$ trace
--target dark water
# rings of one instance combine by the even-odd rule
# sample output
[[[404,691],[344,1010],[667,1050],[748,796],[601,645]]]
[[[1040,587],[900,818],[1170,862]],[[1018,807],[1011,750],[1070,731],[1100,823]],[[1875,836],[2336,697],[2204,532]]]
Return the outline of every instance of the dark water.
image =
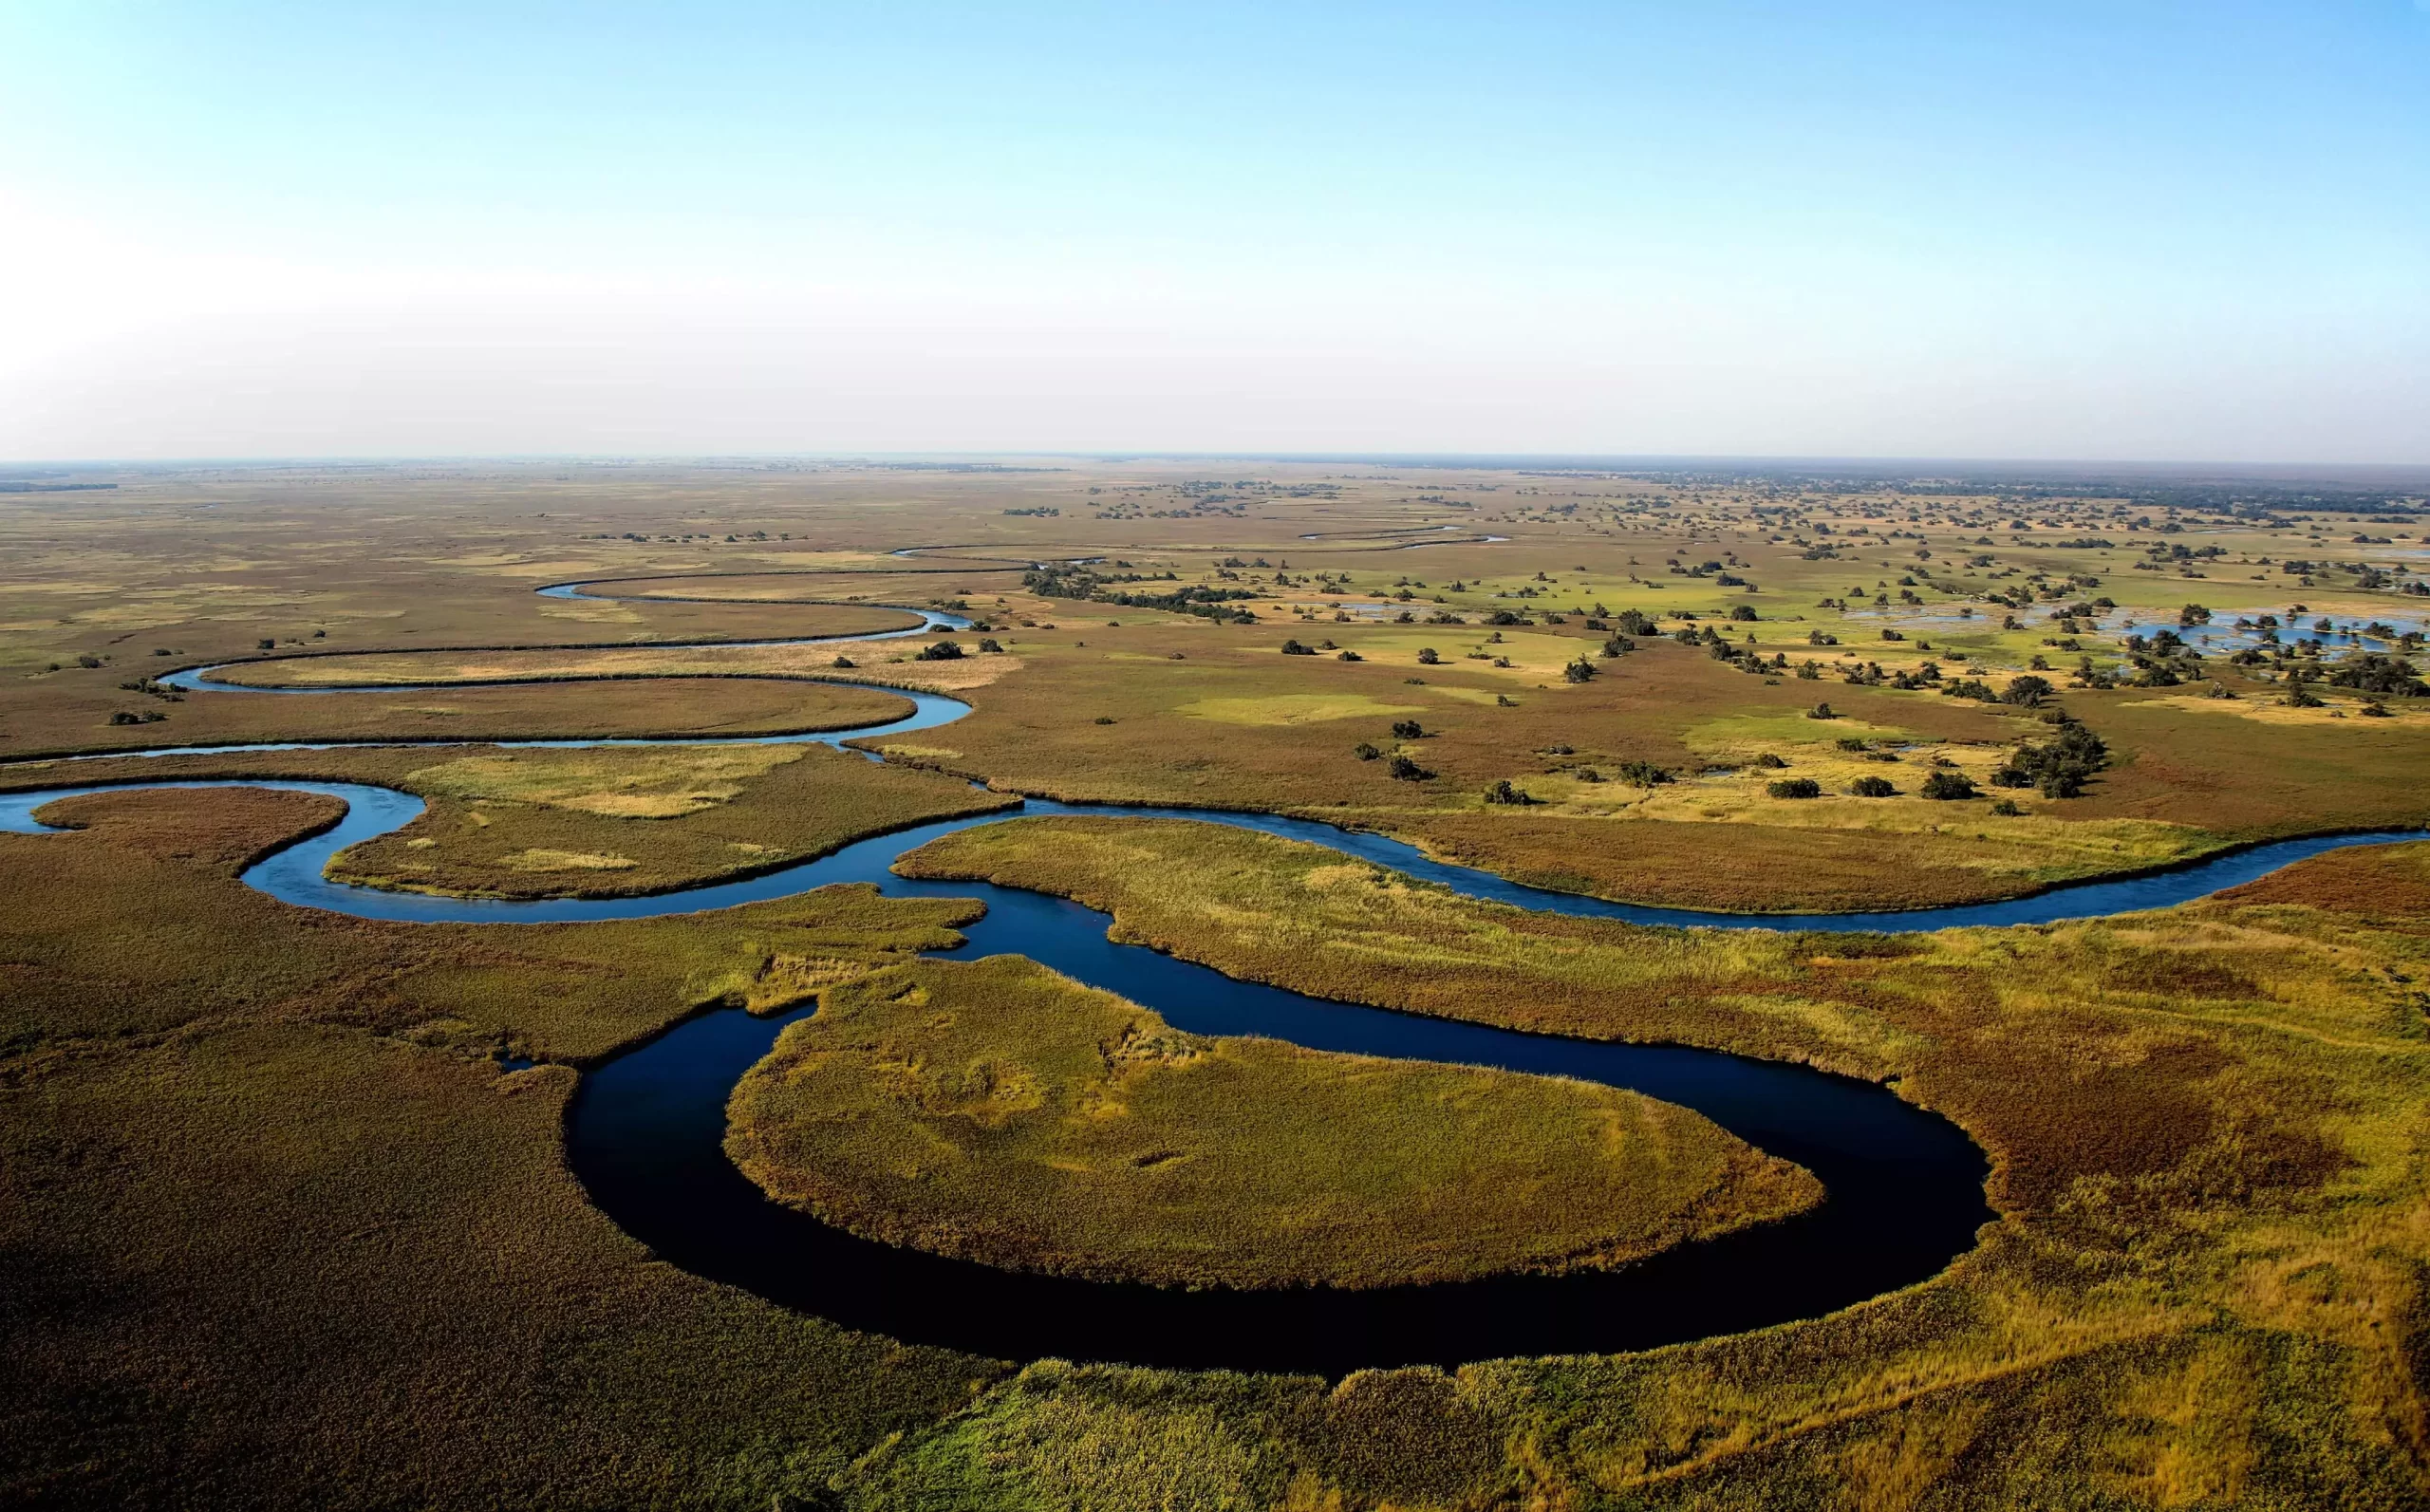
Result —
[[[1807,1167],[1829,1191],[1822,1207],[1785,1222],[1683,1247],[1617,1272],[1368,1291],[1187,1292],[1029,1276],[860,1241],[768,1201],[723,1157],[724,1106],[733,1087],[791,1022],[713,1012],[603,1064],[587,1074],[568,1118],[569,1159],[599,1207],[672,1264],[853,1327],[992,1355],[1336,1372],[1358,1367],[1641,1348],[1813,1316],[1931,1277],[1972,1245],[1985,1207],[1985,1157],[1955,1127],[1878,1087],[1797,1067],[1675,1047],[1629,1046],[1534,1036],[1310,999],[1107,940],[1107,917],[1071,902],[981,883],[907,882],[888,869],[905,850],[1003,814],[952,819],[859,842],[825,858],[754,878],[638,899],[508,901],[423,897],[332,883],[323,868],[344,848],[402,827],[422,812],[420,798],[366,784],[237,779],[142,786],[248,786],[324,793],[348,804],[340,825],[265,858],[243,881],[290,904],[373,918],[422,922],[531,923],[658,917],[788,896],[833,882],[873,882],[890,895],[980,898],[989,909],[957,955],[1018,953],[1152,1008],[1179,1028],[1208,1035],[1260,1034],[1319,1050],[1460,1063],[1593,1080],[1693,1108],[1759,1148]],[[1179,809],[1076,806],[1033,800],[1020,812],[1205,820],[1318,843],[1472,897],[1535,909],[1656,925],[1893,932],[2052,922],[2180,904],[2334,848],[2419,838],[2407,831],[2287,841],[2136,879],[2079,885],[2008,903],[1867,915],[1733,915],[1646,907],[1527,887],[1487,873],[1430,861],[1401,842],[1280,816]],[[909,693],[914,714],[878,727],[775,738],[824,742],[937,727],[968,711],[954,699]],[[0,830],[40,831],[33,810],[91,786],[0,795]],[[216,692],[209,668],[180,675],[179,686]],[[540,746],[732,741],[513,741]],[[318,749],[293,741],[221,751]]]
[[[983,899],[990,909],[959,955],[1016,952],[1154,1008],[1176,1026],[1207,1035],[1259,1034],[1322,1050],[1490,1066],[1600,1081],[1694,1108],[1760,1147],[1812,1170],[1830,1193],[1822,1207],[1785,1222],[1679,1248],[1621,1271],[1366,1291],[1186,1292],[1024,1275],[859,1240],[768,1201],[722,1154],[726,1099],[738,1079],[772,1047],[784,1023],[723,1010],[696,1019],[592,1071],[578,1092],[567,1125],[570,1164],[603,1211],[673,1264],[850,1326],[991,1355],[1339,1373],[1359,1367],[1642,1348],[1817,1315],[1932,1276],[1970,1246],[1987,1210],[1984,1156],[1954,1126],[1874,1086],[1790,1066],[1673,1047],[1627,1046],[1541,1036],[1324,1001],[1249,982],[1105,938],[1106,917],[1067,901],[978,884],[898,884],[888,890]]]

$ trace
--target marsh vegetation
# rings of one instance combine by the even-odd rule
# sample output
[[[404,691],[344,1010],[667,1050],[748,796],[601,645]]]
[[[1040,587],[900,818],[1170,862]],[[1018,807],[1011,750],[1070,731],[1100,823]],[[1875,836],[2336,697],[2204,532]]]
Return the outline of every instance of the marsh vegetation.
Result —
[[[2201,904],[2105,921],[1899,938],[1653,931],[1466,902],[1322,849],[1205,826],[1064,819],[966,831],[912,864],[1078,897],[1114,912],[1119,932],[1244,978],[1426,1015],[1799,1061],[1878,1081],[1957,1121],[1993,1155],[1997,1224],[1945,1276],[1822,1318],[1640,1354],[1517,1359],[1319,1379],[985,1360],[847,1333],[658,1263],[590,1207],[563,1164],[563,1114],[582,1066],[709,1005],[827,1005],[861,1037],[803,1036],[757,1082],[745,1137],[829,1157],[813,1111],[853,1109],[865,1200],[916,1147],[942,1173],[882,1221],[994,1220],[1018,1191],[1055,1223],[968,1241],[1008,1260],[1253,1285],[1294,1268],[1562,1264],[1677,1235],[1733,1148],[1687,1138],[1602,1206],[1516,1196],[1616,1180],[1565,1128],[1667,1129],[1661,1110],[1420,1067],[1360,1072],[1161,1030],[1138,1009],[1006,964],[917,964],[969,911],[849,887],[693,917],[574,926],[388,925],[282,906],[233,880],[250,858],[332,815],[297,794],[127,791],[53,806],[74,833],[0,839],[0,1501],[46,1505],[1062,1506],[2420,1506],[2430,1452],[2423,1402],[2430,845],[2339,852]],[[127,473],[111,492],[12,495],[0,515],[0,752],[26,757],[264,740],[418,739],[450,746],[11,764],[0,786],[252,772],[406,785],[431,801],[421,826],[346,858],[364,881],[513,895],[679,886],[1016,793],[1291,812],[1384,831],[1522,880],[1645,901],[1760,909],[1883,907],[1990,898],[2307,831],[2421,824],[2422,585],[2413,504],[2191,485],[1644,477],[1259,465],[1254,488],[1146,459],[1014,474],[617,467]],[[949,728],[863,742],[885,756],[491,752],[491,738],[762,735],[869,723],[905,700],[832,679],[965,689],[975,712]],[[1269,1231],[1319,1174],[1392,1242],[1215,1244],[1209,1235]],[[960,658],[914,660],[925,643],[691,648],[879,626],[944,607],[974,622]],[[1239,1176],[1162,1211],[1065,1202],[1109,1162],[1171,1148],[1124,1177]],[[163,696],[160,677],[230,660],[261,681],[372,682],[395,692]],[[1120,1093],[1129,1111],[1102,1127],[1042,1114]],[[1145,1070],[1106,1059],[1126,1026],[1163,1048]],[[905,982],[954,1008],[942,1026],[883,995]],[[632,579],[589,600],[532,591],[584,578]],[[1221,1067],[1239,1095],[1192,1101],[1192,1075]],[[1481,1130],[1465,1166],[1440,1129]]]
[[[816,1016],[794,1026],[734,1092],[728,1151],[769,1193],[856,1233],[1011,1267],[1166,1285],[1255,1287],[1408,1285],[1490,1274],[1617,1265],[1683,1241],[1790,1214],[1821,1197],[1814,1179],[1680,1108],[1582,1081],[1315,1052],[1263,1038],[1202,1037],[1175,1031],[1153,1013],[1012,956],[888,970],[822,992]]]

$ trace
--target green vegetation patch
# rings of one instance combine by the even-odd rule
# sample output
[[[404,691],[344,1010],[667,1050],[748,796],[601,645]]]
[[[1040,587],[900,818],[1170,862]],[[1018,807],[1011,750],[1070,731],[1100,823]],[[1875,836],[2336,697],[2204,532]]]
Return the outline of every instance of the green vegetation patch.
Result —
[[[1000,956],[971,963],[919,961],[827,990],[816,1016],[793,1027],[735,1092],[727,1148],[743,1170],[778,1199],[869,1237],[1018,1268],[1174,1285],[1368,1287],[1623,1263],[1682,1241],[1787,1215],[1820,1200],[1820,1185],[1799,1168],[1757,1151],[1694,1112],[1614,1088],[1495,1071],[1318,1053],[1270,1040],[1183,1035],[1148,1009],[1076,983],[1020,957]]]
[[[1248,725],[1294,725],[1366,717],[1391,718],[1423,711],[1420,705],[1384,703],[1363,694],[1343,693],[1337,694],[1284,694],[1241,698],[1203,698],[1179,706],[1184,715],[1226,723]]]
[[[463,756],[407,774],[417,793],[470,799],[498,799],[622,818],[660,818],[693,812],[738,796],[748,780],[800,759],[807,748],[799,745],[704,745],[660,748],[529,749],[497,750]]]
[[[770,870],[816,857],[863,836],[932,819],[1007,807],[1018,801],[931,772],[874,762],[827,746],[611,747],[584,750],[482,750],[406,770],[392,781],[431,800],[426,812],[403,829],[347,849],[327,868],[339,880],[402,890],[504,897],[639,895]]]

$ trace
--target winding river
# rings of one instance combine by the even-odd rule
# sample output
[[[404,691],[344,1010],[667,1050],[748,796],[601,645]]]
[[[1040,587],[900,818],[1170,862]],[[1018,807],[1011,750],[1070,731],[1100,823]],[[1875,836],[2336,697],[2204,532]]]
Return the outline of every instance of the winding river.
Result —
[[[68,795],[124,787],[255,787],[321,793],[346,803],[340,824],[261,859],[240,880],[288,903],[367,918],[422,923],[563,923],[676,915],[784,897],[833,883],[872,882],[889,895],[979,898],[988,909],[951,956],[1018,953],[1152,1008],[1179,1028],[1206,1035],[1259,1034],[1325,1051],[1463,1063],[1598,1081],[1692,1108],[1761,1148],[1808,1167],[1830,1195],[1809,1213],[1669,1251],[1620,1270],[1363,1291],[1188,1292],[1021,1274],[863,1241],[769,1201],[723,1156],[724,1107],[733,1086],[802,1012],[762,1020],[732,1009],[703,1013],[589,1070],[568,1113],[569,1161],[598,1206],[663,1260],[847,1326],[995,1356],[1340,1373],[1359,1367],[1638,1349],[1815,1316],[1932,1277],[1970,1247],[1986,1221],[1984,1154],[1953,1125],[1870,1083],[1719,1053],[1537,1036],[1314,999],[1107,940],[1108,917],[1067,900],[976,882],[912,882],[889,871],[894,859],[943,834],[1008,818],[1003,812],[954,818],[857,842],[822,858],[756,877],[638,898],[521,901],[446,898],[359,887],[328,880],[325,864],[344,848],[405,826],[424,808],[412,794],[366,784],[246,778],[114,782],[0,794],[0,831],[42,831],[35,810]],[[1534,888],[1427,858],[1408,844],[1276,814],[1027,801],[1018,816],[1079,814],[1192,819],[1312,841],[1473,897],[1524,907],[1655,925],[1897,932],[2100,916],[2186,902],[2334,848],[2419,838],[2415,831],[2316,837],[2259,847],[2172,870],[1972,906],[1857,915],[1733,915],[1640,906]],[[855,729],[777,737],[495,742],[530,746],[839,741],[938,727],[969,711],[951,698],[886,688],[913,703],[908,717]],[[203,667],[161,680],[189,690],[320,695],[374,688],[247,689]],[[146,756],[379,746],[395,741],[298,742],[147,751]],[[965,622],[923,610],[924,624],[904,630],[729,644],[888,640]],[[557,584],[541,592],[586,597],[581,584]]]

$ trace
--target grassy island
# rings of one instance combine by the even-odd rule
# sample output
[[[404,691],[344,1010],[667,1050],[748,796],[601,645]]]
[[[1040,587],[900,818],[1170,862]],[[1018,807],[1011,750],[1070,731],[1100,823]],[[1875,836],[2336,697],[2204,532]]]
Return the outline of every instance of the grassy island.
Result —
[[[402,829],[348,849],[333,860],[328,873],[342,881],[406,890],[500,897],[613,896],[649,893],[761,872],[816,857],[865,835],[938,818],[1010,806],[1016,801],[935,774],[882,764],[816,744],[451,750],[401,774],[398,784],[428,800],[426,812]]]
[[[735,1092],[728,1151],[772,1195],[862,1235],[1019,1268],[1172,1285],[1365,1287],[1621,1263],[1673,1245],[1801,1210],[1822,1196],[1811,1175],[1750,1148],[1695,1112],[1613,1088],[1489,1070],[1318,1053],[1270,1040],[1180,1034],[1152,1012],[1013,955],[966,963],[925,961],[881,972],[832,990]]]

